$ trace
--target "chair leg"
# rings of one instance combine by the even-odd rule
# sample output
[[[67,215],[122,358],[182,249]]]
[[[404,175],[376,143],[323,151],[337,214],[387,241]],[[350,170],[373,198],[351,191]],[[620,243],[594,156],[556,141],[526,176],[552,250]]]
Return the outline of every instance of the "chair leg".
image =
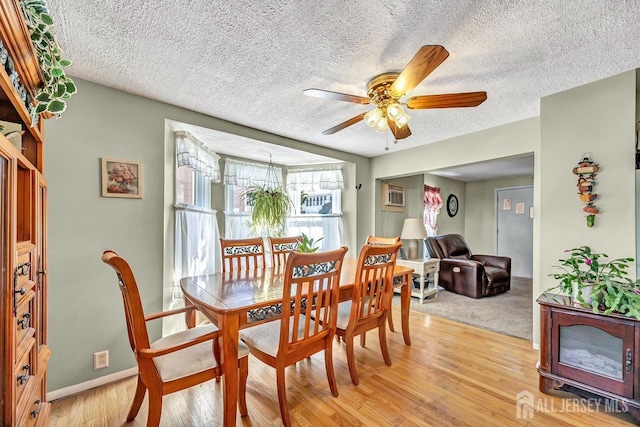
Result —
[[[133,401],[129,412],[127,416],[127,421],[133,421],[137,415],[141,406],[147,389],[142,380],[141,379],[140,375],[138,375],[137,382],[136,390],[135,392]]]
[[[382,321],[378,328],[379,332],[379,338],[382,355],[386,365],[391,366],[391,360],[388,348],[386,337],[386,332],[385,321]]]
[[[219,383],[222,375],[221,366],[220,348],[219,339],[218,340],[217,338],[213,340],[213,351],[214,357],[216,361],[217,366],[216,369],[216,383]]]
[[[334,397],[338,397],[338,393],[337,384],[335,376],[333,364],[332,349],[332,344],[330,339],[324,353],[325,362],[325,366],[328,380],[331,392]]]
[[[360,335],[360,343],[361,347],[365,347],[366,345],[366,331],[361,334]]]
[[[277,385],[279,405],[283,424],[286,427],[290,427],[291,423],[289,415],[286,393],[285,374],[284,367],[276,367],[276,373]]]
[[[355,337],[348,335],[343,338],[346,344],[346,352],[348,364],[349,371],[350,373],[351,379],[354,385],[358,385],[359,382],[357,373],[356,368],[354,350],[354,344],[353,342]]]
[[[238,399],[239,411],[242,418],[248,414],[246,399],[246,386],[248,375],[249,364],[248,360],[248,356],[242,357],[239,361],[239,376]]]
[[[155,427],[159,426],[161,416],[162,408],[162,397],[161,384],[159,389],[149,388],[148,416],[147,427]]]
[[[389,328],[391,332],[395,332],[394,325],[393,326],[393,321],[391,313],[391,310],[389,310],[388,313],[388,322]]]

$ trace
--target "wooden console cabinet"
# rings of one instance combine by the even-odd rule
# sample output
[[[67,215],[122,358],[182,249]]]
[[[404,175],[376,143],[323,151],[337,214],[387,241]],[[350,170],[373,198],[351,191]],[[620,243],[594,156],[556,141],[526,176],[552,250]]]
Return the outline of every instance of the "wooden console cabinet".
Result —
[[[2,329],[0,363],[2,405],[0,415],[0,426],[44,426],[49,424],[50,406],[46,401],[46,371],[50,353],[47,343],[47,226],[47,189],[43,174],[43,126],[41,117],[31,115],[38,88],[42,85],[42,74],[30,40],[18,0],[0,0],[0,119],[6,127],[0,134],[0,324]],[[25,131],[22,135],[9,139],[5,136],[12,127]]]
[[[636,421],[640,422],[640,321],[626,316],[594,314],[591,309],[575,304],[570,297],[551,294],[542,294],[538,299],[541,312],[540,362],[537,370],[540,376],[539,388],[541,392],[546,393],[553,388],[571,391],[580,394],[585,391],[590,398],[594,395],[618,404],[630,414]]]

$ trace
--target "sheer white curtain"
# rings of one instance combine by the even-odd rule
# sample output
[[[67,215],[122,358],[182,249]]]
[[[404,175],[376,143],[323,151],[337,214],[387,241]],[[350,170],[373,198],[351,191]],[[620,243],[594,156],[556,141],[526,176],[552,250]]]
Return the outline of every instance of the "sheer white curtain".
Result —
[[[224,180],[224,184],[239,187],[247,187],[253,185],[265,186],[267,188],[272,189],[281,186],[283,181],[282,169],[278,167],[274,167],[272,164],[268,165],[242,161],[225,158]]]
[[[344,187],[342,169],[333,167],[325,167],[321,168],[293,168],[288,170],[287,179],[287,190],[296,210],[295,215],[288,218],[286,223],[287,235],[299,235],[303,233],[315,240],[322,239],[317,246],[323,251],[337,249],[343,245],[343,224],[341,208],[341,192]],[[302,214],[301,209],[303,191],[307,197],[320,194],[331,199],[331,212],[324,214]]]
[[[182,278],[189,276],[214,273],[221,270],[221,261],[219,251],[219,233],[215,210],[182,203],[175,203],[174,260],[174,269],[172,289],[172,297],[169,309],[183,306],[184,302],[179,283]],[[190,177],[191,181],[187,186],[195,190],[197,180],[203,181],[202,185],[210,186],[212,182],[220,182],[219,156],[191,134],[185,131],[177,131],[174,133],[176,148],[176,171],[178,167],[186,166],[194,172]],[[165,334],[176,332],[184,328],[184,320],[179,316],[164,319],[163,330]],[[211,206],[211,200],[198,200],[197,194],[193,199],[195,203],[205,206]],[[210,192],[201,192],[204,197],[210,198]]]
[[[287,189],[291,191],[302,191],[331,190],[343,190],[344,186],[342,170],[337,168],[333,169],[306,169],[289,169],[287,177]]]
[[[177,131],[174,133],[176,145],[176,156],[177,166],[186,166],[205,177],[216,183],[220,182],[220,177],[219,156],[203,142],[199,140],[188,131]]]
[[[175,279],[177,284],[181,278],[188,276],[212,274],[221,271],[221,261],[218,247],[220,236],[216,216],[216,211],[201,211],[194,208],[177,206],[175,213],[175,251],[176,255],[175,264]]]

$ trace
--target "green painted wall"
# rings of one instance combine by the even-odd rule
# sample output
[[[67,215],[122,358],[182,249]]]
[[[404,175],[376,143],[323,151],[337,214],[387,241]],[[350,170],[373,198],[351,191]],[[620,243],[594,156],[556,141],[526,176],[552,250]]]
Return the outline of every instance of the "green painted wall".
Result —
[[[473,182],[467,183],[466,190],[466,196],[467,206],[465,213],[464,235],[467,242],[475,254],[496,254],[496,222],[495,199],[495,190],[501,188],[516,187],[520,186],[533,185],[533,176],[521,176]]]
[[[136,366],[128,343],[121,298],[113,270],[101,262],[101,253],[107,249],[113,249],[129,260],[136,275],[147,313],[159,312],[167,301],[163,293],[163,281],[167,281],[166,253],[173,251],[173,240],[168,238],[173,230],[171,204],[173,199],[172,164],[170,156],[173,151],[171,133],[164,120],[169,119],[219,130],[331,157],[350,162],[345,178],[345,232],[347,245],[353,247],[357,241],[363,241],[373,228],[369,211],[356,207],[371,205],[372,187],[365,185],[356,193],[355,182],[367,183],[370,179],[370,159],[332,150],[248,128],[183,109],[77,79],[78,92],[69,102],[68,109],[60,120],[49,120],[46,125],[45,172],[49,187],[49,339],[52,355],[48,370],[48,391],[54,391]],[[101,198],[100,193],[100,157],[134,160],[143,162],[143,199]],[[92,364],[93,352],[109,349],[110,367],[94,372]],[[160,337],[160,323],[152,327],[153,337]]]
[[[539,246],[537,252],[534,242],[534,253],[538,255],[539,264],[534,261],[534,292],[539,293],[556,283],[548,275],[554,271],[552,267],[564,254],[564,250],[588,244],[594,251],[606,253],[613,258],[634,256],[636,247],[635,236],[635,141],[636,71],[632,70],[612,77],[549,96],[541,99],[541,141],[539,161],[540,172],[536,171],[535,188],[540,200],[534,200],[539,228]],[[601,211],[593,228],[587,228],[583,206],[576,191],[577,177],[571,172],[585,152],[590,152],[594,161],[600,164],[602,170],[597,174],[595,191],[599,196],[596,204]],[[534,317],[534,341],[539,340],[539,321]],[[635,265],[631,269],[632,276],[635,271]]]

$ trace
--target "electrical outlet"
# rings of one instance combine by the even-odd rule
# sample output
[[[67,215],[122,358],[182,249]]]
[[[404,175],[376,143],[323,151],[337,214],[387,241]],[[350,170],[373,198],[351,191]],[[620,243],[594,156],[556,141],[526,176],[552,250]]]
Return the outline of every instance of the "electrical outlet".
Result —
[[[94,370],[105,368],[109,366],[109,352],[110,351],[107,350],[103,351],[94,353]]]

